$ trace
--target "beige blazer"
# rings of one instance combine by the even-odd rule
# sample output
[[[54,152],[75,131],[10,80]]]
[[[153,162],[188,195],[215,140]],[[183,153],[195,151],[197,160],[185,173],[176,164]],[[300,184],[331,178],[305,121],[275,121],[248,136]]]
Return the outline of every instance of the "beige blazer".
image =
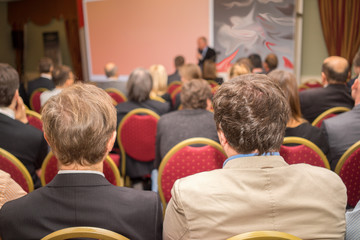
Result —
[[[271,230],[286,232],[304,239],[322,239],[326,240],[337,239],[344,239],[345,227],[345,212],[347,200],[346,189],[340,178],[333,172],[324,168],[316,167],[305,164],[288,165],[281,156],[256,156],[237,158],[229,161],[222,169],[196,174],[176,181],[172,190],[172,198],[167,207],[164,222],[164,230],[163,235],[164,239],[224,239],[238,234],[252,231]]]

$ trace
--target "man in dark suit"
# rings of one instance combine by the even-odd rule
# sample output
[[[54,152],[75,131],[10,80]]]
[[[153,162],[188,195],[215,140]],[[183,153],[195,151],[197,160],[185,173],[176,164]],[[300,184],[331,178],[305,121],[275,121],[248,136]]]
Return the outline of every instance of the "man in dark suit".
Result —
[[[352,108],[354,104],[354,100],[352,98],[346,85],[346,81],[349,73],[349,66],[348,61],[344,58],[337,56],[332,56],[325,59],[322,66],[322,71],[321,75],[324,88],[315,88],[303,91],[299,93],[300,100],[301,110],[303,117],[311,123],[315,120],[315,118],[325,111],[333,107],[339,107],[337,106]]]
[[[55,87],[53,82],[51,81],[52,77],[51,73],[53,69],[53,63],[51,59],[46,57],[44,57],[40,59],[39,65],[40,77],[28,82],[28,87],[27,96],[30,98],[32,94],[36,89],[41,88],[45,88],[49,90],[51,90]]]
[[[198,60],[198,64],[203,70],[203,65],[206,59],[207,61],[208,59],[213,61],[216,62],[216,54],[215,50],[209,47],[207,43],[207,39],[204,37],[199,37],[197,41],[198,48],[198,52],[197,56]]]
[[[41,186],[40,180],[35,171],[40,168],[43,161],[48,151],[48,146],[41,131],[30,125],[29,126],[25,111],[25,107],[18,91],[19,85],[19,78],[18,74],[14,68],[7,64],[0,64],[0,147],[15,155],[25,166],[28,170],[34,182],[35,188],[37,188]]]
[[[132,240],[162,239],[162,212],[158,195],[153,192],[144,192],[128,188],[113,186],[106,180],[103,174],[103,162],[113,145],[116,137],[116,111],[112,104],[111,98],[107,93],[93,85],[76,84],[64,90],[59,94],[48,100],[43,109],[42,114],[45,137],[58,160],[59,172],[48,185],[21,198],[7,203],[0,209],[0,233],[2,240],[13,239],[40,239],[52,232],[64,228],[78,226],[88,226],[104,228],[121,234]]]
[[[352,86],[352,96],[355,101],[355,106],[351,111],[343,113],[335,117],[327,119],[323,122],[321,127],[323,131],[327,136],[328,141],[329,145],[329,151],[327,155],[330,164],[332,169],[334,170],[339,160],[342,155],[349,147],[355,143],[360,140],[360,80],[358,77]]]
[[[178,56],[176,56],[174,60],[174,63],[176,70],[174,73],[168,76],[168,85],[175,81],[181,81],[181,77],[179,71],[180,67],[182,67],[185,63],[184,57],[180,55]]]
[[[114,88],[118,90],[126,96],[127,94],[126,86],[126,82],[124,81],[119,80],[118,75],[118,68],[114,63],[110,62],[105,65],[104,70],[107,79],[106,81],[96,82],[96,86],[97,86],[103,89],[112,88]]]

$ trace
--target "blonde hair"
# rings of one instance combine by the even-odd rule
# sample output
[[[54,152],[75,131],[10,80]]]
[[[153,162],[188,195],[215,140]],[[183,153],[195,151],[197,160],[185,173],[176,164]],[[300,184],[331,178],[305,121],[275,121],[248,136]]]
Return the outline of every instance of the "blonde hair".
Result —
[[[238,76],[250,73],[250,69],[249,68],[246,64],[240,63],[235,63],[230,69],[229,75],[229,79],[231,79],[237,76]]]
[[[152,65],[149,69],[150,73],[152,77],[153,83],[152,90],[150,94],[153,96],[158,96],[162,95],[166,92],[167,88],[167,80],[168,78],[166,70],[164,66],[159,64],[155,64],[157,65]]]

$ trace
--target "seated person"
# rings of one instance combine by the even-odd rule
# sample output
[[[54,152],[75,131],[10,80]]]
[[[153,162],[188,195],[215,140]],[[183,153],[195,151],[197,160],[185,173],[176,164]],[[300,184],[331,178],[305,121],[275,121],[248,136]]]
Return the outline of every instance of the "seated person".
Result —
[[[165,212],[163,239],[225,239],[243,233],[253,231],[282,231],[296,236],[302,239],[319,239],[336,240],[343,239],[345,231],[346,188],[339,176],[327,169],[304,164],[288,165],[278,152],[282,143],[289,114],[289,107],[284,94],[278,86],[265,75],[255,74],[249,74],[240,76],[222,84],[214,96],[214,117],[221,145],[228,157],[221,169],[196,174],[177,180],[171,190],[172,197]]]
[[[26,193],[21,187],[21,186],[16,183],[7,172],[0,170],[0,208],[7,202],[16,199],[25,195],[26,195]]]
[[[234,63],[236,64],[232,65],[229,71],[229,79],[231,79],[237,76],[238,76],[251,73],[251,71],[247,64],[243,63]]]
[[[265,73],[263,69],[261,57],[259,54],[254,53],[254,54],[249,55],[248,58],[251,62],[252,67],[253,65],[252,72],[252,73],[263,74]]]
[[[174,73],[168,76],[168,81],[167,83],[168,85],[175,81],[180,81],[181,79],[180,75],[179,74],[179,69],[185,64],[185,60],[183,56],[179,55],[175,57],[174,62],[175,69],[176,69]]]
[[[68,87],[72,85],[74,82],[74,76],[70,68],[67,66],[62,65],[55,68],[52,73],[52,80],[55,86],[56,87],[52,90],[46,91],[41,94],[40,97],[41,106],[45,106],[44,105],[48,99],[60,93],[63,89]]]
[[[354,209],[347,212],[346,213],[346,240],[351,240],[360,239],[360,201],[359,201]]]
[[[18,74],[14,68],[7,64],[0,63],[0,147],[11,153],[21,161],[27,169],[32,177],[36,189],[42,185],[36,173],[36,170],[41,168],[42,163],[48,152],[48,146],[40,130],[28,124],[28,120],[26,116],[25,107],[21,98],[18,93],[19,83],[19,78]]]
[[[2,240],[13,239],[41,239],[52,232],[68,227],[81,226],[99,227],[113,231],[123,235],[130,239],[161,239],[162,227],[162,212],[159,198],[154,192],[145,192],[127,188],[114,186],[107,181],[103,173],[103,162],[111,149],[116,138],[116,112],[113,106],[111,97],[104,91],[92,85],[76,84],[50,99],[45,105],[42,112],[44,134],[58,161],[59,172],[49,184],[19,199],[6,203],[0,211],[0,233]]]
[[[118,90],[126,96],[127,95],[126,88],[126,82],[119,80],[118,75],[118,68],[114,63],[110,62],[105,65],[104,70],[107,80],[108,81],[100,82],[96,82],[96,86],[97,86],[103,89],[112,88],[114,88]]]
[[[272,80],[278,84],[283,91],[288,102],[290,107],[290,112],[289,119],[287,123],[285,133],[285,137],[293,136],[297,137],[301,137],[311,141],[315,144],[322,150],[324,154],[327,154],[329,150],[328,142],[326,137],[319,128],[312,126],[311,124],[301,117],[301,114],[299,96],[297,82],[294,75],[292,73],[281,70],[272,70],[268,75]]]
[[[152,90],[150,94],[150,98],[156,100],[156,98],[161,98],[162,95],[166,93],[167,89],[167,82],[168,78],[166,70],[164,66],[160,64],[155,64],[157,65],[152,65],[149,69],[149,71],[152,77],[153,83]]]
[[[263,64],[264,68],[266,74],[268,74],[272,71],[276,69],[278,65],[278,59],[276,55],[277,54],[271,53],[267,55]]]
[[[174,111],[170,113],[163,115],[160,119],[157,126],[156,147],[156,152],[154,166],[158,168],[163,158],[170,149],[180,142],[189,138],[198,137],[204,137],[219,142],[212,112],[208,111],[211,107],[211,98],[212,96],[211,89],[207,81],[200,79],[194,79],[183,84],[181,94],[182,110]]]
[[[44,57],[40,59],[38,69],[39,67],[40,77],[35,79],[28,82],[27,92],[27,96],[30,98],[33,92],[37,89],[41,88],[45,88],[49,90],[51,90],[55,87],[54,84],[52,80],[52,74],[51,74],[54,68],[52,59],[47,57]]]
[[[203,79],[207,80],[211,80],[214,81],[220,85],[223,83],[223,78],[217,76],[216,64],[215,63],[213,60],[205,60],[203,67]]]

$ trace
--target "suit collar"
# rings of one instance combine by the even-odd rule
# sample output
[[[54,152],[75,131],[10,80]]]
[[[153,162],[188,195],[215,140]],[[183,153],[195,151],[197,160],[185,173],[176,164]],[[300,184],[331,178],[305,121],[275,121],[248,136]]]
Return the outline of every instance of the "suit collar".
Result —
[[[226,164],[223,168],[225,169],[232,168],[272,168],[276,167],[289,166],[281,156],[252,156],[250,157],[245,157],[237,158],[233,159]]]
[[[46,186],[51,187],[70,187],[89,186],[100,186],[111,185],[107,180],[107,179],[102,176],[98,174],[86,173],[69,173],[65,174],[57,174],[52,181]]]

